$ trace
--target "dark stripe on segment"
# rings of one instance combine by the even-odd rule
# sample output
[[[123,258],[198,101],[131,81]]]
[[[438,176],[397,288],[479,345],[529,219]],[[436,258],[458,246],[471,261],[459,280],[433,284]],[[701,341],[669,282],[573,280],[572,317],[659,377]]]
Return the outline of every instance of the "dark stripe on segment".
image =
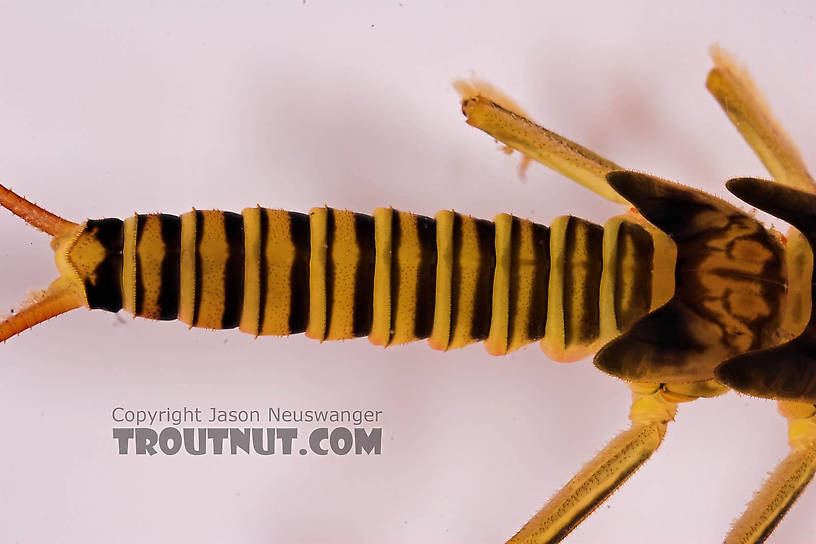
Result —
[[[453,252],[452,275],[450,324],[448,344],[455,334],[456,325],[458,321],[459,301],[461,294],[461,280],[461,254],[463,237],[461,216],[458,214],[454,214],[453,229],[452,235],[453,241]]]
[[[511,220],[511,256],[510,275],[508,299],[508,325],[507,332],[508,346],[514,337],[515,314],[518,310],[518,287],[520,280],[519,268],[521,259],[521,230],[519,218],[513,216]]]
[[[180,265],[181,243],[181,218],[175,215],[161,214],[159,218],[161,226],[161,234],[165,251],[161,266],[161,280],[158,301],[160,313],[159,320],[174,320],[178,317],[180,294]]]
[[[400,275],[400,270],[399,253],[401,245],[401,227],[400,214],[397,210],[392,210],[391,225],[391,256],[390,279],[390,321],[391,323],[389,335],[388,344],[392,341],[395,329],[395,322],[399,299]]]
[[[495,261],[495,226],[493,222],[484,220],[476,220],[475,224],[479,250],[479,262],[477,280],[475,288],[473,309],[470,335],[472,339],[479,340],[488,338],[492,313],[492,297]]]
[[[259,306],[257,330],[256,334],[260,335],[263,328],[265,319],[266,301],[268,290],[268,282],[269,264],[266,250],[269,236],[269,221],[267,209],[260,208],[260,222],[259,226],[260,232],[260,251],[259,274]]]
[[[192,326],[197,326],[202,296],[202,259],[200,253],[200,248],[202,240],[203,222],[203,212],[195,210],[195,266],[194,289],[193,314]]]
[[[333,208],[327,208],[327,222],[326,243],[327,249],[325,277],[326,303],[326,310],[325,329],[323,333],[323,338],[327,337],[330,329],[332,313],[334,301],[333,293],[334,281],[334,265],[332,253],[336,231],[334,212]]]
[[[134,315],[139,316],[143,314],[144,294],[144,287],[142,277],[142,266],[140,253],[138,249],[144,230],[145,224],[147,219],[147,215],[137,215],[136,221],[135,264],[135,306]]]
[[[84,286],[90,309],[101,309],[116,312],[122,308],[123,224],[122,220],[109,218],[98,220],[87,220],[85,231],[92,235],[105,248],[105,256],[90,275],[96,280],[92,283],[90,279],[84,279]]]
[[[652,237],[640,226],[624,221],[619,227],[617,245],[619,258],[616,263],[614,303],[614,307],[618,331],[628,330],[635,321],[648,313],[651,305],[652,281],[652,268],[654,252],[654,245]],[[628,252],[635,264],[634,269],[622,266],[621,250]],[[624,289],[629,289],[627,305],[623,305],[624,300],[623,293]]]
[[[305,331],[308,319],[309,297],[309,272],[310,250],[310,231],[309,216],[305,214],[290,212],[290,236],[295,248],[295,253],[290,275],[290,284],[291,288],[290,301],[289,326],[290,333],[300,333]]]
[[[355,272],[355,282],[352,321],[352,333],[355,338],[370,335],[373,319],[373,289],[375,258],[374,227],[373,217],[367,215],[354,213],[354,225],[357,245],[359,250],[358,260]]]
[[[535,273],[528,319],[528,337],[532,340],[544,338],[547,318],[550,263],[550,230],[545,226],[537,224],[532,224],[532,231],[535,265]]]
[[[224,223],[225,235],[228,248],[228,255],[224,270],[224,300],[221,329],[235,328],[239,324],[243,305],[244,289],[244,268],[245,264],[244,253],[244,228],[242,215],[231,212],[222,212]]]
[[[565,340],[566,345],[585,345],[596,339],[600,333],[600,312],[599,301],[602,264],[603,228],[599,226],[570,216],[566,227],[565,246],[564,294]],[[582,249],[586,252],[583,263],[576,258],[576,235],[579,228],[585,231],[585,245]],[[576,326],[572,321],[571,317],[578,307],[586,317]],[[586,281],[579,284],[575,277],[579,267],[584,269],[586,276]],[[572,305],[577,298],[577,304]]]
[[[436,221],[432,218],[417,215],[416,220],[417,233],[421,251],[417,274],[414,336],[418,339],[428,338],[432,331],[435,309],[435,298],[437,257],[436,244]]]

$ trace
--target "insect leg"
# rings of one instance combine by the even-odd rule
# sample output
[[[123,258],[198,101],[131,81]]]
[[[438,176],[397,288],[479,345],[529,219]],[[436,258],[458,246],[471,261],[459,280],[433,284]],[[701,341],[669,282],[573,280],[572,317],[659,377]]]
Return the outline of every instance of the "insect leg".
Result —
[[[779,412],[789,420],[789,441],[791,451],[764,483],[740,518],[735,522],[725,541],[726,544],[751,544],[764,542],[784,516],[813,477],[816,470],[816,405],[798,402],[779,401]]]
[[[808,172],[799,152],[769,111],[746,70],[736,65],[726,52],[714,46],[711,51],[715,66],[709,73],[706,83],[708,89],[717,100],[733,123],[778,183],[812,193],[816,193],[816,184]]]
[[[462,110],[467,119],[467,123],[489,134],[510,148],[521,152],[528,158],[536,160],[614,202],[626,204],[625,200],[610,187],[606,180],[606,173],[623,168],[613,162],[570,140],[539,126],[526,118],[518,108],[504,97],[499,97],[494,89],[479,82],[460,82],[455,85],[462,96]]]
[[[631,476],[651,455],[659,446],[665,434],[668,422],[674,419],[678,400],[674,394],[668,392],[657,384],[632,384],[633,399],[630,415],[631,427],[617,436],[573,477],[507,544],[547,544],[560,542],[585,518],[590,514]]]

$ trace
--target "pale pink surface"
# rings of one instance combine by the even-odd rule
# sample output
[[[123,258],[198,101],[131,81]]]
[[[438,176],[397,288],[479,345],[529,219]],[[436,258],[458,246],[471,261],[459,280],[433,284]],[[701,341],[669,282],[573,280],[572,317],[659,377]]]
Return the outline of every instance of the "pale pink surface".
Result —
[[[215,208],[235,210],[259,204],[301,211],[324,204],[367,212],[384,205],[427,214],[449,207],[487,219],[506,211],[544,223],[567,213],[602,222],[620,209],[538,165],[530,168],[526,183],[516,177],[517,158],[500,154],[491,139],[464,124],[450,81],[475,71],[512,95],[537,121],[621,163],[724,195],[724,178],[766,173],[704,89],[708,45],[717,41],[745,62],[812,168],[816,164],[813,53],[816,49],[816,14],[807,2],[657,5],[626,0],[594,8],[560,3],[446,2],[442,7],[405,0],[348,4],[191,2],[173,7],[47,3],[0,4],[0,181],[69,219]],[[254,339],[236,332],[187,331],[185,326],[79,310],[0,345],[0,420],[5,438],[0,467],[0,541],[394,542],[502,542],[627,421],[628,389],[585,362],[569,365],[550,363],[535,345],[504,359],[488,356],[480,344],[443,355],[421,343],[383,351],[362,340],[320,345],[303,337]],[[632,481],[575,532],[567,542],[718,542],[766,474],[786,452],[785,428],[774,403],[732,395],[681,407],[662,449]],[[180,407],[186,405],[240,408],[367,408],[384,410],[384,453],[379,457],[119,457],[111,436],[111,409]],[[46,238],[4,212],[0,217],[3,309],[11,308],[27,289],[43,287],[56,275]],[[816,490],[809,489],[772,539],[792,544],[815,540]]]

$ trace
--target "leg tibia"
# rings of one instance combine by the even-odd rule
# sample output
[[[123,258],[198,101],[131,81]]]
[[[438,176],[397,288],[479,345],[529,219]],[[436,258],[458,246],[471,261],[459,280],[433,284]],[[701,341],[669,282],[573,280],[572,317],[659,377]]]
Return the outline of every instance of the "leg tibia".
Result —
[[[789,440],[792,450],[768,478],[752,500],[742,515],[734,524],[731,531],[726,538],[726,544],[752,544],[764,542],[784,516],[813,477],[816,470],[816,407],[811,404],[780,401],[780,412],[789,419]]]
[[[520,113],[511,110],[480,94],[471,95],[464,94],[462,104],[463,111],[469,124],[486,132],[510,148],[514,149],[570,178],[602,196],[619,204],[626,202],[606,183],[606,174],[621,167],[572,141],[539,126],[529,120]]]
[[[560,542],[564,538],[632,475],[651,455],[659,446],[665,433],[667,424],[674,416],[676,405],[666,399],[659,385],[633,384],[632,426],[617,436],[573,477],[507,544],[548,544]]]
[[[711,50],[715,66],[710,72],[706,83],[709,90],[720,104],[725,112],[777,182],[807,192],[816,192],[816,184],[808,172],[799,152],[773,117],[746,71],[736,66],[732,59],[722,50],[716,47]]]
[[[616,437],[551,499],[549,503],[540,511],[510,540],[507,544],[539,544],[560,542],[567,535],[635,472],[650,456],[658,448],[663,433],[658,424],[644,425],[636,424]]]

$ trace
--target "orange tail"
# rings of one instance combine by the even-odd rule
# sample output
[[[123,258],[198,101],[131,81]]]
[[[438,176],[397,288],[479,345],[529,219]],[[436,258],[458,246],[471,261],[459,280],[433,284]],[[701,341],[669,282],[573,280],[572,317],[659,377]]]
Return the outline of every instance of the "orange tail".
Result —
[[[46,296],[26,306],[0,323],[0,343],[17,334],[51,318],[84,305],[82,299],[76,291],[68,286],[64,286],[58,279],[46,292]]]
[[[50,318],[81,306],[83,302],[81,295],[66,281],[58,279],[45,291],[44,296],[38,298],[25,306],[15,314],[0,322],[0,341],[3,341]],[[4,207],[34,227],[54,237],[58,236],[78,227],[76,223],[64,219],[38,206],[0,185],[0,206]]]
[[[2,185],[0,185],[0,205],[1,205],[34,227],[50,235],[55,236],[63,232],[67,229],[77,227],[77,224],[62,218],[32,203],[26,199],[16,194]]]

